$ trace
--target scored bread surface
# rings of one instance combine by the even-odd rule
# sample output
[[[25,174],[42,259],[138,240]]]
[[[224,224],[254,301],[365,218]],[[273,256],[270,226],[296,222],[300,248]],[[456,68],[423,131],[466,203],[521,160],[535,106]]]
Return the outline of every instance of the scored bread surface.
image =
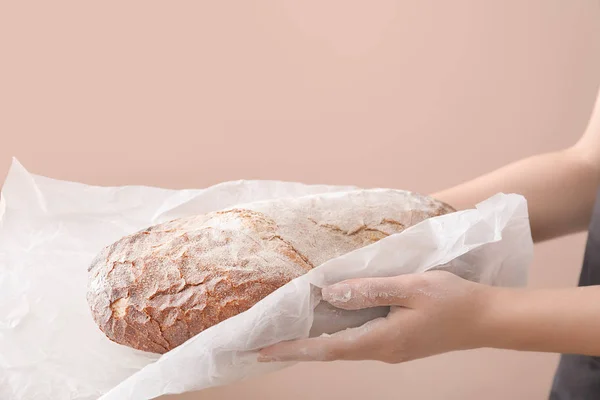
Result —
[[[118,343],[152,353],[165,353],[206,329],[249,308],[278,288],[320,264],[399,232],[428,218],[454,211],[451,207],[432,198],[404,191],[376,189],[258,202],[208,214],[182,218],[156,225],[123,238],[102,250],[91,264],[87,298],[95,321],[108,338]]]

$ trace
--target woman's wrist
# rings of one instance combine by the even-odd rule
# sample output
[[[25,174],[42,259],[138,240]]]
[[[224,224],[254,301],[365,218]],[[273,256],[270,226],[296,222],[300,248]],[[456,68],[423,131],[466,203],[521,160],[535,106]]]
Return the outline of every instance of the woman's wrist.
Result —
[[[548,289],[534,290],[491,287],[486,289],[482,308],[478,339],[482,347],[527,351],[600,355],[600,287],[595,287],[564,289]]]
[[[486,289],[485,301],[481,304],[483,308],[481,326],[481,342],[483,347],[517,350],[528,350],[535,342],[539,340],[536,336],[536,330],[530,329],[529,325],[534,319],[529,308],[520,307],[530,301],[526,298],[531,296],[532,292],[525,290],[495,287],[490,287]]]

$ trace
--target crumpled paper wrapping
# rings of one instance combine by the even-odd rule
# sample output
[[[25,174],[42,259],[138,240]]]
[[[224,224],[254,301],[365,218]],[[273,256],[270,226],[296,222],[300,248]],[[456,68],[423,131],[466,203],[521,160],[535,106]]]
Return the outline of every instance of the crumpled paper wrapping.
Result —
[[[286,367],[283,363],[256,363],[256,350],[279,341],[318,335],[356,326],[387,313],[386,307],[353,312],[337,310],[320,301],[320,287],[349,278],[396,275],[443,268],[469,279],[493,285],[518,286],[525,284],[533,247],[525,199],[518,195],[499,194],[479,204],[477,208],[429,219],[398,234],[325,263],[274,292],[247,311],[210,328],[162,356],[144,353],[110,342],[92,320],[86,300],[87,267],[101,248],[132,232],[169,219],[221,209],[238,204],[281,197],[291,197],[348,191],[357,188],[268,181],[239,181],[222,183],[202,190],[169,190],[142,186],[98,187],[55,180],[30,174],[15,160],[4,185],[0,202],[0,399],[61,399],[144,400],[171,393],[178,393],[226,384]]]

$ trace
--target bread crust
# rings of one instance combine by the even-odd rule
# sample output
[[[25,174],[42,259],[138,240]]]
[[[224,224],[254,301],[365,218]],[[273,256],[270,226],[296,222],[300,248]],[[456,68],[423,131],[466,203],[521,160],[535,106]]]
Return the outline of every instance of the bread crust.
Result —
[[[183,218],[156,225],[124,237],[101,251],[90,265],[87,298],[94,320],[110,340],[133,348],[154,353],[166,353],[202,331],[224,320],[247,310],[276,289],[324,262],[375,242],[387,236],[397,233],[428,218],[454,211],[451,207],[432,198],[404,191],[377,189],[259,202],[208,214]]]

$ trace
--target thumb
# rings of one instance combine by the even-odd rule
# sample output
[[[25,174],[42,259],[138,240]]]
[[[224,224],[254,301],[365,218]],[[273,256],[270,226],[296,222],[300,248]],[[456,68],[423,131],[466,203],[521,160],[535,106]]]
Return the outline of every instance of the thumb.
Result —
[[[338,308],[349,310],[355,310],[373,307],[384,306],[395,306],[410,307],[415,297],[415,279],[413,275],[403,275],[403,276],[384,278],[374,278],[354,279],[345,281],[326,287],[322,289],[322,296],[324,300]]]

